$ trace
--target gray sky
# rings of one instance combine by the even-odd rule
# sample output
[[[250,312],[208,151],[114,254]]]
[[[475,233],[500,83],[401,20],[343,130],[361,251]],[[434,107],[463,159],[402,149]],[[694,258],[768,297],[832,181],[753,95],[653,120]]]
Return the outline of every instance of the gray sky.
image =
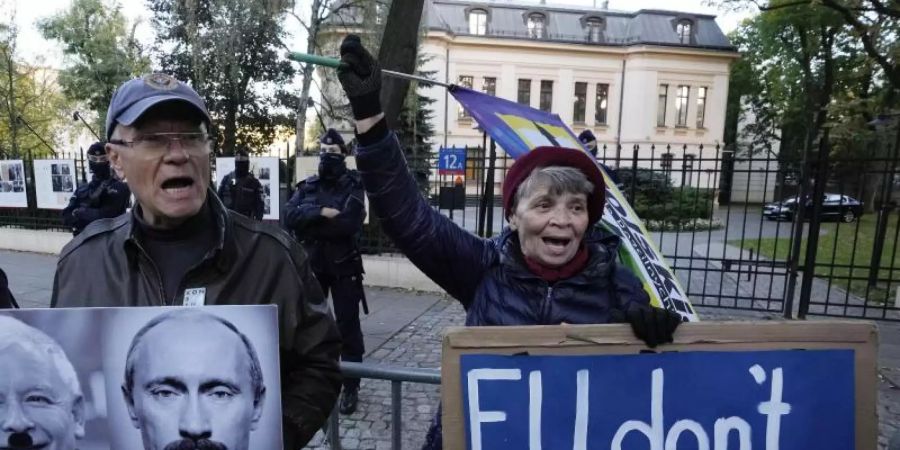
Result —
[[[72,0],[0,0],[0,9],[15,8],[16,17],[20,32],[19,41],[20,53],[27,61],[34,62],[36,58],[43,57],[45,64],[55,67],[61,67],[64,59],[57,43],[44,40],[34,25],[37,20],[63,10],[70,4]],[[740,21],[750,15],[746,13],[727,13],[708,6],[704,6],[704,0],[609,0],[609,9],[632,11],[642,9],[663,9],[716,15],[719,26],[727,33],[737,27]],[[152,41],[153,33],[149,23],[150,12],[145,5],[145,0],[118,0],[123,6],[124,13],[132,20],[143,20],[138,29],[138,37],[148,44]],[[603,0],[547,0],[548,4],[564,4],[588,7],[601,4]],[[292,47],[300,49],[305,47],[303,37],[298,27],[289,21],[294,33]]]

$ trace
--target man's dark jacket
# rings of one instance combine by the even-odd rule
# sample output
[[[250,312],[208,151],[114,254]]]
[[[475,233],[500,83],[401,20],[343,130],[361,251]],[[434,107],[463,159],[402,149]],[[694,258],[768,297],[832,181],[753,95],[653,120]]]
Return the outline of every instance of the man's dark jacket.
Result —
[[[321,290],[309,267],[306,255],[297,242],[275,225],[257,222],[226,209],[210,189],[207,197],[217,222],[218,243],[184,278],[175,299],[167,299],[156,266],[137,240],[135,212],[94,222],[81,234],[66,245],[60,255],[55,278],[51,307],[101,307],[182,305],[184,289],[206,287],[206,305],[274,304],[278,305],[281,359],[282,405],[285,422],[285,450],[293,450],[305,445],[322,425],[333,407],[340,390],[341,376],[339,368],[340,337]]]

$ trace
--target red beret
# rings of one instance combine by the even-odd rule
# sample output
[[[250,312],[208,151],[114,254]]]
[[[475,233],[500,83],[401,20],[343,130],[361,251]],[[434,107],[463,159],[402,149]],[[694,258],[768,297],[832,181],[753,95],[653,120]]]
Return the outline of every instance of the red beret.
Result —
[[[512,204],[519,185],[531,174],[534,169],[552,166],[572,167],[581,171],[594,186],[594,190],[588,198],[588,206],[589,226],[598,222],[601,217],[605,203],[605,184],[601,170],[590,154],[584,151],[560,147],[538,147],[518,158],[509,169],[503,183],[503,206],[506,219],[512,214]]]

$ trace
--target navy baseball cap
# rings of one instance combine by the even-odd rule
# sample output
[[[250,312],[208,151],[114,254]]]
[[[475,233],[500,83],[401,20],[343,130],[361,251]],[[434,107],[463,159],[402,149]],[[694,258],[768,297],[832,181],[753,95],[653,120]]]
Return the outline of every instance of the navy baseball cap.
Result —
[[[207,123],[211,123],[211,119],[203,99],[191,87],[169,75],[161,73],[153,73],[124,82],[114,93],[109,106],[106,118],[106,138],[109,139],[116,124],[129,126],[133,124],[146,112],[151,108],[163,102],[177,101],[195,109],[200,113]]]
[[[319,141],[321,144],[332,145],[337,145],[343,147],[346,145],[341,135],[333,128],[329,128]]]

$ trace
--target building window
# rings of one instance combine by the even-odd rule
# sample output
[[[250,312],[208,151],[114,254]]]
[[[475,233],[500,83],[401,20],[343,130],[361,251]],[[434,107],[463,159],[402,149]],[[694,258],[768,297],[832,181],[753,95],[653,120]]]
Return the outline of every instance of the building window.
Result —
[[[694,162],[696,158],[696,155],[690,154],[684,154],[683,170],[684,174],[683,178],[684,180],[684,185],[691,185],[692,181],[693,170]]]
[[[485,35],[487,31],[487,11],[480,9],[474,9],[469,12],[468,20],[469,24],[469,33],[473,35]]]
[[[539,13],[533,13],[528,16],[527,21],[528,37],[535,39],[541,39],[545,37],[546,24],[546,20],[544,15]]]
[[[661,155],[661,166],[666,177],[670,177],[674,156],[672,153],[665,153]]]
[[[692,22],[688,20],[682,20],[677,23],[676,28],[676,33],[678,37],[680,43],[685,44],[691,44]]]
[[[666,112],[667,102],[668,84],[661,84],[659,88],[658,99],[657,122],[657,127],[666,127]]]
[[[676,126],[683,127],[687,127],[687,117],[690,87],[685,85],[680,85],[678,88],[676,100]]]
[[[587,20],[586,24],[588,33],[587,34],[588,42],[594,43],[598,43],[601,41],[603,24],[602,20],[598,18],[592,18]]]
[[[699,129],[704,128],[705,111],[705,107],[708,88],[706,87],[700,87],[698,91],[697,108],[697,128]]]
[[[473,85],[474,77],[469,75],[460,75],[458,80],[458,85],[466,88],[471,89]],[[470,118],[469,114],[460,103],[459,107],[458,118]]]
[[[518,79],[518,87],[517,102],[526,106],[530,106],[531,80],[529,79]]]
[[[483,92],[489,95],[494,96],[496,95],[496,77],[484,77],[483,82],[483,89],[482,87]]]
[[[541,80],[540,91],[540,102],[539,109],[546,112],[550,112],[552,108],[553,88],[553,80]]]
[[[607,125],[608,102],[609,84],[597,84],[596,89],[595,123],[598,125]]]
[[[573,121],[580,124],[584,123],[585,119],[586,102],[587,94],[587,82],[575,82],[575,93],[573,101]]]

